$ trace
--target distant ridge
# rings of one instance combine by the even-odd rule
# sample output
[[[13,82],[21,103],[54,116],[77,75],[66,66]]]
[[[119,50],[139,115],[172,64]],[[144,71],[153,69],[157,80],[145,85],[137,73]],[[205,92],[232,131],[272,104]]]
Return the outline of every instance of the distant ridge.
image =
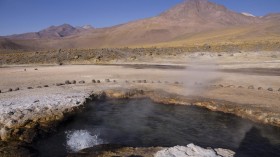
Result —
[[[189,44],[200,44],[212,42],[220,43],[229,42],[241,42],[245,41],[252,42],[256,40],[260,41],[275,40],[280,40],[280,14],[271,14],[261,17],[257,17],[247,13],[240,13],[234,12],[221,5],[210,2],[207,0],[187,0],[177,5],[155,17],[139,20],[107,28],[100,28],[96,29],[91,26],[75,27],[68,24],[64,24],[59,26],[52,26],[43,30],[38,32],[15,35],[5,37],[11,42],[22,47],[31,47],[35,49],[62,48],[87,48],[110,47],[136,46],[151,45],[162,45],[177,46]]]

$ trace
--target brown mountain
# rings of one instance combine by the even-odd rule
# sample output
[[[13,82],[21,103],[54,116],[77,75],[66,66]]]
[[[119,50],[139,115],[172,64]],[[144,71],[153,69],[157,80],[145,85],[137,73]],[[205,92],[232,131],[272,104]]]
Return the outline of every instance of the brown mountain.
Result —
[[[76,34],[77,34],[84,31],[89,29],[93,29],[94,28],[90,26],[84,27],[77,27],[77,28],[72,26],[68,24],[62,24],[64,25],[56,26],[51,26],[38,32],[34,32],[30,33],[20,34],[16,35],[8,36],[8,38],[15,39],[43,39],[41,38],[50,39],[61,38],[69,36]]]
[[[37,49],[40,48],[85,48],[108,47],[133,46],[158,45],[177,46],[181,46],[185,44],[195,44],[198,42],[204,43],[214,41],[218,43],[227,41],[232,42],[242,40],[262,39],[260,37],[264,39],[279,39],[280,33],[277,28],[280,26],[279,14],[273,14],[262,17],[247,16],[243,14],[234,12],[229,10],[223,6],[204,0],[186,0],[158,16],[146,19],[139,20],[116,26],[108,28],[94,29],[88,29],[84,31],[78,28],[75,28],[69,25],[53,26],[36,33],[30,33],[19,35],[9,36],[10,39],[17,44]]]

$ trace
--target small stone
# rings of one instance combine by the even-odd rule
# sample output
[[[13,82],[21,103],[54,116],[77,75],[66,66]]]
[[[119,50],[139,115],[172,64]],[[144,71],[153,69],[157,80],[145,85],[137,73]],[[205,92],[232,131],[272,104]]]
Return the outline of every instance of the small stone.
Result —
[[[34,70],[38,70],[36,67]]]
[[[147,80],[143,80],[143,83],[147,83]]]
[[[280,93],[280,88],[278,90]],[[1,94],[1,90],[0,92]]]
[[[248,89],[255,89],[253,85],[249,85],[251,86],[248,86]]]
[[[1,128],[0,131],[0,136],[2,141],[6,141],[10,138],[10,134],[7,128]]]
[[[263,88],[262,87],[258,87],[258,90],[263,90]]]
[[[9,120],[7,124],[6,122],[6,126],[9,128],[11,128],[19,121],[15,120]]]
[[[66,80],[65,83],[67,85],[72,83],[68,80]]]
[[[106,83],[110,82],[110,79],[105,79],[105,82],[108,82]]]
[[[225,87],[221,84],[219,85],[218,86],[222,88],[223,87]]]
[[[93,78],[92,83],[96,83],[96,80],[94,79]]]
[[[84,84],[85,82],[86,81],[83,80],[79,81],[79,84]]]
[[[101,83],[101,81],[99,80],[97,80],[97,83]]]
[[[50,87],[48,85],[44,85],[44,87]]]
[[[35,100],[34,103],[40,102],[39,101],[39,100]]]
[[[8,115],[10,115],[10,116],[15,114],[13,113],[15,112],[9,112]]]
[[[71,83],[72,84],[76,84],[76,80],[72,80]]]
[[[269,88],[266,90],[270,91],[273,91],[273,88]]]
[[[61,86],[63,84],[61,83],[56,83],[56,86]]]
[[[33,87],[27,87],[27,89],[33,89]]]
[[[11,92],[14,90],[11,88],[9,88],[8,91]]]
[[[20,89],[18,87],[14,89],[14,91],[18,91]]]
[[[128,79],[127,81],[126,79],[125,83],[129,83]]]
[[[2,92],[0,89],[0,94]]]
[[[115,83],[118,81],[114,80],[112,81]]]
[[[180,83],[177,81],[175,81],[174,84],[176,84],[176,85]]]
[[[242,86],[238,86],[238,88],[245,88]]]
[[[137,83],[142,83],[142,81],[140,80],[138,80]]]

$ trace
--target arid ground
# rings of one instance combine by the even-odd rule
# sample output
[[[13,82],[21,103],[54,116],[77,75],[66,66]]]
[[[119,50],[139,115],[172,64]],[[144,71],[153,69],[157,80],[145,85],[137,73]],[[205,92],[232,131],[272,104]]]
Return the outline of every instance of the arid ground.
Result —
[[[83,65],[59,65],[55,64],[41,65],[32,64],[30,65],[4,65],[0,70],[0,81],[1,129],[0,133],[2,141],[14,141],[31,142],[38,132],[48,132],[49,127],[56,127],[51,125],[64,119],[85,104],[88,98],[95,97],[100,97],[104,94],[111,98],[149,97],[153,100],[157,102],[168,104],[194,105],[204,107],[214,111],[220,111],[233,114],[259,123],[263,123],[275,126],[280,126],[280,59],[280,52],[236,52],[228,53],[200,52],[191,53],[185,52],[172,57],[163,56],[148,60],[150,62],[142,62],[146,56],[131,63],[130,61],[118,60],[119,61],[110,60],[114,64],[94,65],[83,62]],[[76,80],[76,85],[71,81]]]

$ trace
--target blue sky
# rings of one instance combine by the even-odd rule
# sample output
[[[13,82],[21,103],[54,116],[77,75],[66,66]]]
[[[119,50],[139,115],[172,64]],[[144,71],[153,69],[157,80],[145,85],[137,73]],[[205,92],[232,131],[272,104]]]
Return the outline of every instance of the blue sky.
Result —
[[[90,24],[98,28],[111,26],[143,18],[151,17],[157,15],[175,5],[183,1],[184,0],[0,0],[0,35],[6,35],[38,31],[52,25],[60,25],[66,23],[76,26],[80,26]],[[248,12],[258,16],[262,16],[268,13],[275,12],[280,12],[280,0],[209,0],[213,2],[224,5],[231,10],[239,12]]]

